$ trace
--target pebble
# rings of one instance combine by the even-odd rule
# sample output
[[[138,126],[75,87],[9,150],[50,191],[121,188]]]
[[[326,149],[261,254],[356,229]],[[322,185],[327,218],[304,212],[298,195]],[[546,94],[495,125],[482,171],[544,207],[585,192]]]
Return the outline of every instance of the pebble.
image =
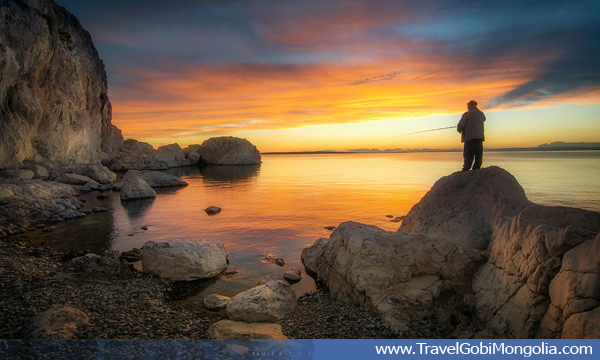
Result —
[[[296,283],[300,281],[302,277],[301,272],[300,270],[292,267],[289,267],[287,271],[283,274],[283,278],[290,283]]]
[[[142,226],[141,229],[144,230],[148,230],[148,226]]]
[[[94,207],[92,210],[92,212],[97,213],[103,212],[107,212],[107,209],[106,209],[102,207]]]
[[[209,215],[215,215],[221,212],[222,209],[220,207],[216,206],[210,206],[203,210]]]
[[[333,226],[327,226],[325,227],[324,228],[324,229],[332,231],[333,230],[337,227]]]
[[[110,194],[106,194],[102,193],[97,195],[97,199],[106,199],[110,198]]]
[[[390,221],[390,222],[394,222],[394,223],[402,221],[405,217],[406,216],[400,216],[395,218],[391,220]]]

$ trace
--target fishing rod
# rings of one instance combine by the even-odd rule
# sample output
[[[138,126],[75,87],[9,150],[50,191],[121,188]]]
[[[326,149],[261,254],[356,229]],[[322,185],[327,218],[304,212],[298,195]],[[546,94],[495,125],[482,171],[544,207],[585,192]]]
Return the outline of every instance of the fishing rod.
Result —
[[[456,129],[456,126],[449,126],[451,127],[447,127],[432,129],[426,130],[408,133],[394,136],[392,138],[398,137],[405,136],[422,133],[449,129]]]

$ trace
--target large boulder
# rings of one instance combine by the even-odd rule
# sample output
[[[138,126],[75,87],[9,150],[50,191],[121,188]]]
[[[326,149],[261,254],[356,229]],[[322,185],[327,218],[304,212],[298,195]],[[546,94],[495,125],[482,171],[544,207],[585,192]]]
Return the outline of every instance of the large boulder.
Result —
[[[443,237],[465,248],[486,249],[491,240],[492,232],[492,210],[499,197],[512,197],[523,201],[527,200],[523,189],[514,177],[506,171],[498,167],[493,166],[483,169],[461,173],[456,173],[443,177],[436,182],[431,189],[410,211],[405,217],[399,230],[403,232],[420,233],[438,237]]]
[[[446,238],[436,238],[421,234],[411,234],[396,232],[388,232],[376,227],[352,222],[341,223],[328,239],[321,238],[312,246],[302,251],[302,259],[307,271],[327,286],[332,296],[360,305],[374,308],[389,326],[399,331],[406,331],[412,318],[432,317],[438,298],[446,291],[445,298],[452,296],[459,298],[470,291],[471,279],[479,264],[485,261],[485,252],[472,249],[463,249]],[[450,308],[445,312],[452,313],[454,309]]]
[[[158,171],[148,171],[150,170],[142,171],[134,170],[130,170],[124,175],[123,181],[126,181],[129,177],[133,176],[137,176],[143,179],[149,186],[153,188],[166,187],[187,186],[188,183],[176,176],[166,173]]]
[[[250,289],[240,293],[231,298],[230,302],[226,309],[227,316],[232,320],[247,322],[272,323],[276,322],[292,312],[297,307],[297,302],[295,293],[287,283],[283,281],[270,281],[263,285],[259,285]]]
[[[207,331],[207,337],[215,339],[288,339],[282,332],[281,325],[277,324],[257,323],[240,322],[228,320],[222,320],[211,325]]]
[[[73,173],[64,173],[58,178],[54,180],[66,184],[83,186],[89,184],[90,184],[96,187],[96,188],[100,186],[98,182],[86,176],[81,175]]]
[[[72,339],[76,338],[77,327],[89,324],[89,317],[83,312],[77,309],[65,306],[55,306],[35,316],[33,320],[24,330],[24,337],[32,339]]]
[[[136,175],[133,175],[128,177],[128,178],[123,184],[120,191],[120,196],[121,200],[132,200],[156,197],[156,192],[140,177]]]
[[[46,220],[58,214],[71,211],[75,211],[82,207],[83,203],[76,198],[77,192],[72,186],[65,184],[48,181],[36,180],[4,179],[0,179],[0,224],[27,221],[31,221]]]
[[[190,162],[185,156],[184,152],[178,144],[164,145],[155,150],[150,144],[131,139],[124,141],[123,145],[119,150],[110,163],[109,168],[114,171],[141,170],[164,170],[177,167],[189,166]]]
[[[102,165],[95,165],[91,165],[79,166],[74,169],[74,173],[88,177],[101,184],[111,184],[117,179],[117,175],[106,167]]]
[[[497,337],[529,338],[534,337],[553,338],[578,334],[578,330],[591,327],[587,324],[595,318],[591,312],[600,305],[600,239],[596,236],[600,231],[600,213],[567,207],[538,205],[512,198],[500,198],[493,212],[493,239],[489,249],[489,262],[482,267],[473,279],[473,288],[476,298],[477,318]]]
[[[190,281],[215,277],[226,269],[228,253],[222,241],[206,241],[188,242],[184,241],[164,242],[158,243],[150,241],[143,246],[142,263],[143,271],[149,274],[177,281]]]
[[[185,156],[190,162],[191,165],[198,165],[200,159],[200,155],[199,151],[200,145],[196,144],[194,145],[190,145],[187,147],[183,149]]]
[[[32,177],[35,179],[47,180],[50,178],[50,174],[48,170],[43,166],[35,164],[27,164],[22,167],[22,169],[24,169],[29,170],[33,172],[34,176]]]
[[[51,0],[31,0],[27,1],[4,1],[0,3],[0,91],[0,168],[17,167],[26,160],[34,162],[45,158],[62,164],[85,164],[99,161],[110,150],[110,146],[119,146],[121,132],[111,124],[111,106],[107,93],[107,79],[103,64],[89,34],[74,16]]]
[[[261,156],[259,150],[251,143],[248,140],[234,137],[216,137],[205,141],[195,150],[199,156],[198,164],[205,165],[253,165],[261,163]]]

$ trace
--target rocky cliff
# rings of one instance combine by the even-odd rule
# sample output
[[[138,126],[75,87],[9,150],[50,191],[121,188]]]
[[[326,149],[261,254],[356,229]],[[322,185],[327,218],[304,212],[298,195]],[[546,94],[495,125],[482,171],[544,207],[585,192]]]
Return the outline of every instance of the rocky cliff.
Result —
[[[389,325],[398,330],[404,330],[413,319],[434,319],[451,337],[542,338],[600,338],[600,213],[567,207],[538,205],[528,201],[522,189],[514,177],[500,168],[492,167],[472,172],[453,174],[440,179],[406,217],[410,221],[394,233],[371,226],[345,222],[335,230],[329,239],[319,239],[301,254],[307,270],[328,287],[332,295],[376,310]]]
[[[121,131],[111,124],[111,106],[107,93],[107,79],[105,69],[89,34],[74,16],[51,0],[0,0],[0,168],[18,167],[23,161],[37,161],[50,160],[64,165],[96,163],[120,146],[122,139]]]

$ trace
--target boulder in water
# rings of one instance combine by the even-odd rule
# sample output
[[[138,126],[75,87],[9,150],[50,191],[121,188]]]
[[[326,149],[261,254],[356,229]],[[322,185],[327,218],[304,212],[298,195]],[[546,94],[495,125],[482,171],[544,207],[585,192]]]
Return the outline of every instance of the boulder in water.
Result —
[[[198,147],[196,151],[199,155],[199,164],[204,165],[253,165],[261,163],[261,156],[259,150],[251,143],[248,140],[234,137],[216,137],[205,141]]]
[[[124,183],[120,193],[121,200],[133,200],[138,199],[151,198],[156,197],[156,193],[143,179],[138,176],[130,176]]]

